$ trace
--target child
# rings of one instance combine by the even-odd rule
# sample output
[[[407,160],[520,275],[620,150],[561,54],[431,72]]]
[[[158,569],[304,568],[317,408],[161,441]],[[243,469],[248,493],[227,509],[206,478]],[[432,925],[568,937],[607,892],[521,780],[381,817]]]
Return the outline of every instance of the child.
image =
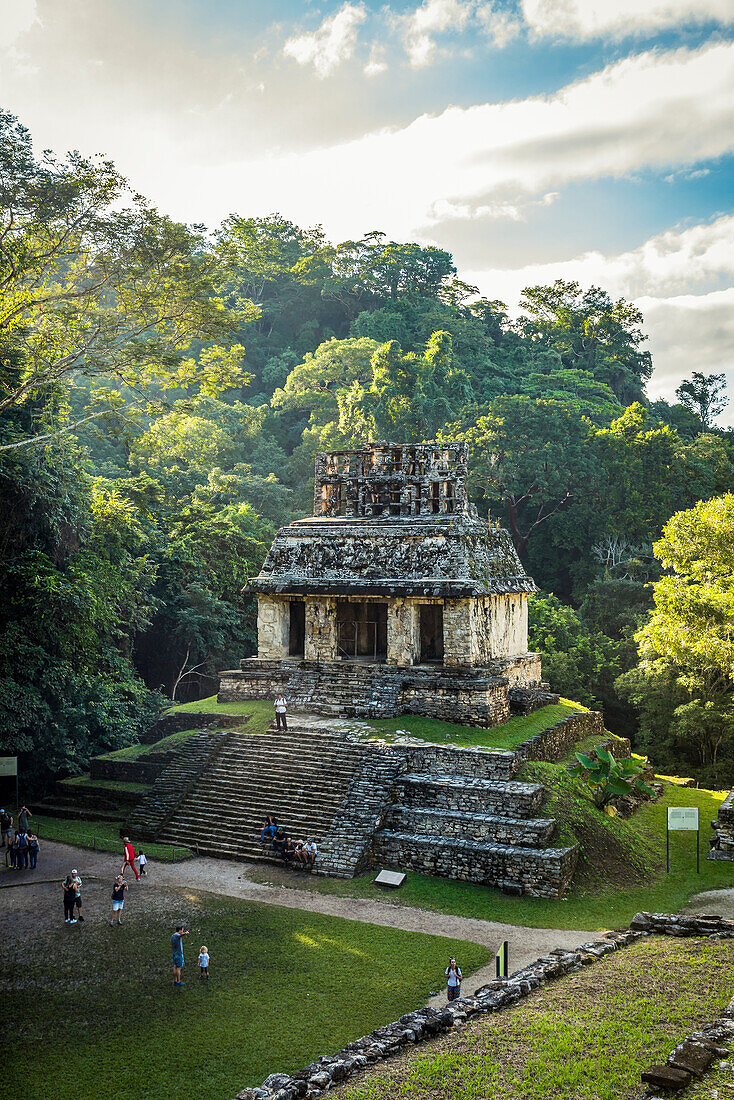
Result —
[[[200,970],[200,979],[204,979],[208,980],[209,976],[209,961],[210,957],[208,951],[207,945],[202,945],[199,954],[198,959]]]
[[[147,863],[147,857],[141,850],[138,855],[138,860],[140,872],[141,877],[147,875],[146,867]]]

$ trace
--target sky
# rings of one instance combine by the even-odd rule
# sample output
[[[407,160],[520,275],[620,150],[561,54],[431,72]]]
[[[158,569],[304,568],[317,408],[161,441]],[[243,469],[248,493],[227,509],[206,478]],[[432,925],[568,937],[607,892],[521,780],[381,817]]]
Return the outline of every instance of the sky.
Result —
[[[647,393],[673,399],[676,385],[693,371],[727,373],[732,401],[719,423],[734,423],[734,0],[328,0],[0,0],[0,104],[30,128],[37,149],[107,154],[135,188],[174,218],[215,228],[229,213],[260,217],[276,210],[304,227],[322,225],[331,241],[353,239],[378,228],[395,240],[435,244],[452,252],[461,277],[516,313],[522,288],[563,277],[636,302],[643,313],[655,370]]]

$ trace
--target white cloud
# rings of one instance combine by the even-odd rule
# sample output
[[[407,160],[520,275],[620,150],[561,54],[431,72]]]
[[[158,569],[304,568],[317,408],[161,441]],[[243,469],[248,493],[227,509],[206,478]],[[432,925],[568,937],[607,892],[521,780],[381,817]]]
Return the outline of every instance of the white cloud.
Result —
[[[730,0],[522,0],[522,11],[527,23],[537,35],[561,38],[576,38],[587,39],[604,36],[619,38],[684,25],[698,25],[711,22],[727,25],[734,23],[734,7]]]
[[[370,53],[369,59],[363,70],[364,74],[369,77],[379,75],[386,71],[388,67],[386,62],[384,61],[382,52],[378,47],[373,46]]]
[[[474,14],[476,5],[475,0],[423,0],[423,3],[404,19],[405,32],[404,37],[405,45],[411,65],[415,68],[421,68],[427,66],[436,58],[438,51],[436,36],[451,30],[455,31],[463,29]]]
[[[483,32],[497,48],[503,48],[511,42],[521,31],[521,24],[509,14],[508,10],[498,10],[493,3],[480,3],[476,11],[476,19]]]
[[[318,76],[322,79],[331,74],[336,68],[353,55],[357,40],[358,28],[367,18],[367,11],[361,2],[355,4],[347,2],[335,14],[324,19],[315,32],[294,36],[286,41],[283,48],[283,53],[297,61],[300,65],[313,64]]]
[[[18,38],[30,29],[37,20],[36,0],[0,0],[0,49],[12,46]]]
[[[550,96],[464,108],[450,107],[437,116],[421,116],[404,128],[374,132],[359,139],[304,153],[253,159],[246,163],[204,167],[182,179],[162,179],[160,163],[144,186],[155,194],[164,182],[167,195],[180,197],[174,208],[178,216],[192,216],[191,199],[195,198],[199,219],[202,195],[209,203],[202,215],[213,221],[236,207],[254,214],[279,209],[304,225],[321,220],[330,236],[344,239],[378,226],[403,239],[431,227],[432,238],[441,230],[434,217],[438,202],[465,209],[468,217],[502,202],[516,205],[576,181],[625,175],[645,169],[667,170],[721,156],[734,146],[734,44],[726,43],[693,52],[647,53],[626,59]]]

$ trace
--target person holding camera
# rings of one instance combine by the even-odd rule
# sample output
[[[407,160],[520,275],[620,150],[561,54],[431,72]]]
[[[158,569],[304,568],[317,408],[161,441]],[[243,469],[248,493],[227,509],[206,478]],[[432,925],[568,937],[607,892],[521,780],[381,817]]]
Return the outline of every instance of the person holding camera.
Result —
[[[181,987],[186,985],[181,976],[184,963],[183,940],[183,936],[188,935],[188,931],[185,931],[183,924],[178,924],[174,932],[171,937],[173,973],[173,981],[175,986]]]

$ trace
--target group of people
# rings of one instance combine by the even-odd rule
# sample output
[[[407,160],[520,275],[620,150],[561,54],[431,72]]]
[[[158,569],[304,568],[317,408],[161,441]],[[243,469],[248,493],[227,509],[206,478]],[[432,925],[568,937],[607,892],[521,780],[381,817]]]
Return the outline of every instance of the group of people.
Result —
[[[119,873],[115,878],[112,885],[112,910],[109,925],[122,924],[122,916],[128,884],[124,876],[125,869],[131,868],[137,880],[146,875],[147,857],[142,851],[137,854],[129,838],[124,837],[123,862]],[[85,920],[82,912],[82,881],[77,869],[73,869],[62,882],[65,924],[76,924]],[[137,861],[139,869],[135,866]]]
[[[293,840],[283,826],[279,826],[276,816],[272,814],[266,814],[261,834],[261,843],[266,847],[271,846],[274,853],[282,859],[286,865],[293,866],[297,864],[305,868],[313,867],[318,851],[317,845],[312,838],[305,840]]]
[[[10,812],[0,808],[0,830],[2,838],[2,848],[6,849],[5,854],[6,865],[15,870],[30,869],[36,869],[40,846],[38,837],[31,827],[29,819],[34,815],[24,804],[19,811],[17,827],[14,827],[14,819]]]

